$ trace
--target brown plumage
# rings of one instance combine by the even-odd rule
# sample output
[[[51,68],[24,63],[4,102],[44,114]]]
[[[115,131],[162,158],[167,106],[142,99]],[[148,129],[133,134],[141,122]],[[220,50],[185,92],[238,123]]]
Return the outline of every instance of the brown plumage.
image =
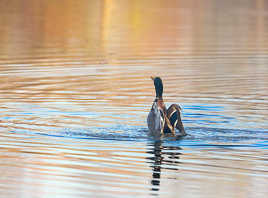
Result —
[[[160,77],[154,77],[156,78],[151,77],[154,82],[156,97],[154,101],[150,112],[147,118],[147,122],[150,134],[156,137],[171,136],[175,136],[175,129],[178,129],[181,133],[177,136],[183,136],[187,135],[184,129],[181,119],[181,109],[179,105],[175,104],[172,104],[167,110],[162,97],[163,89],[163,85],[162,81]]]

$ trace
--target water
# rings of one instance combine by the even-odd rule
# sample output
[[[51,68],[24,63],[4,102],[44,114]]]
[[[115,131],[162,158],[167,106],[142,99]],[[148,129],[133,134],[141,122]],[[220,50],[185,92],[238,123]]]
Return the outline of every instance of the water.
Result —
[[[26,2],[16,1],[0,2],[0,110],[0,197],[184,197],[265,197],[268,192],[268,118],[268,25],[267,2],[263,0],[253,1],[208,1],[200,3],[195,1],[79,1],[35,1],[30,0]],[[167,139],[156,141],[147,136],[146,118],[154,98],[154,89],[150,76],[162,76],[164,84],[164,98],[167,105],[178,103],[183,109],[183,122],[186,130],[190,135],[181,140]]]

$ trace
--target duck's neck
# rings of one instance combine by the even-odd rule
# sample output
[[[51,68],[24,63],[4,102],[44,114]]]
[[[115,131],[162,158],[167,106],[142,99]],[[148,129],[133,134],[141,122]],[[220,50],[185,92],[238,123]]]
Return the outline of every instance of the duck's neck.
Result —
[[[163,84],[162,83],[159,83],[155,84],[155,86],[156,98],[161,99],[162,99],[163,89]]]
[[[163,101],[163,98],[161,97],[156,96],[155,99],[157,101]]]
[[[160,98],[156,97],[154,102],[157,102],[157,104],[164,112],[165,114],[167,111],[166,107],[162,98]]]

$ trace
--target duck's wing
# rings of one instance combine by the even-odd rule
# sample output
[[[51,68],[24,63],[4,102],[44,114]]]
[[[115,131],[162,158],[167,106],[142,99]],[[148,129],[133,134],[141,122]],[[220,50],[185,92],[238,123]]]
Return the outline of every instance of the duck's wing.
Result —
[[[165,118],[164,113],[161,108],[158,107],[158,105],[157,101],[154,101],[152,105],[152,107],[148,115],[147,119],[147,123],[150,134],[156,137],[159,137],[163,135],[163,131],[165,123]]]
[[[172,128],[177,128],[183,136],[187,135],[184,129],[183,122],[182,124],[181,117],[181,108],[180,106],[176,104],[172,104],[168,109],[167,112],[167,116],[170,122],[170,124],[174,127]]]
[[[164,128],[164,130],[163,131],[165,135],[170,135],[175,136],[175,129],[172,125],[166,113],[164,116],[165,121],[164,125],[165,123]]]

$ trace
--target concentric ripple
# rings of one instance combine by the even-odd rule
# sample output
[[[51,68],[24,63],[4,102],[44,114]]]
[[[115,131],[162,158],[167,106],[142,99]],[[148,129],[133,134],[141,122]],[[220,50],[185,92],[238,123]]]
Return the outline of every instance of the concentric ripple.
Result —
[[[154,197],[175,198],[179,197],[196,198],[232,197],[239,198],[262,198],[268,195],[268,146],[268,89],[268,28],[267,1],[263,0],[252,1],[248,0],[238,1],[225,0],[203,1],[126,1],[50,1],[28,0],[24,1],[1,1],[0,12],[0,176],[0,198],[63,198],[105,198]],[[182,107],[182,117],[185,128],[189,135],[181,139],[167,138],[156,140],[148,136],[146,119],[155,95],[151,76],[161,76],[164,83],[164,99],[167,106],[176,103]]]

